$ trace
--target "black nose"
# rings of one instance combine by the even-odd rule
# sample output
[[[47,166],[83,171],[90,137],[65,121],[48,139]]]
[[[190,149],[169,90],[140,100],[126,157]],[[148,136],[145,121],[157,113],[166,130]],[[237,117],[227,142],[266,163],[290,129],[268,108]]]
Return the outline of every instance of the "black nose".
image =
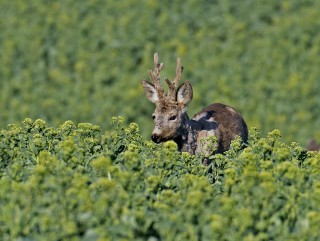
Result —
[[[160,143],[161,141],[159,136],[155,134],[154,133],[151,137],[152,141],[156,143]]]

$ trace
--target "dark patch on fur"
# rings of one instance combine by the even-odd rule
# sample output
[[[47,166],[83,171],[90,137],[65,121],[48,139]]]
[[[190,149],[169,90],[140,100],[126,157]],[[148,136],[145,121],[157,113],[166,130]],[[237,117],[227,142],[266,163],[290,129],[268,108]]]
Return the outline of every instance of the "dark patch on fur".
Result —
[[[220,103],[216,103],[208,106],[201,111],[196,114],[194,118],[200,115],[204,112],[208,112],[203,119],[208,119],[212,118],[215,122],[217,127],[215,133],[218,140],[218,148],[217,152],[222,153],[229,149],[231,141],[235,138],[235,134],[241,137],[243,142],[247,144],[248,136],[248,131],[247,126],[244,120],[240,114],[233,108],[229,106]]]

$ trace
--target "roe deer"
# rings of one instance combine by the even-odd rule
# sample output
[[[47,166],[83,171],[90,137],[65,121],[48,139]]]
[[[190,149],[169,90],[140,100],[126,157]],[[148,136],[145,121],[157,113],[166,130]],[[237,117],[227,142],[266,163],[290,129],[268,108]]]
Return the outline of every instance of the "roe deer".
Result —
[[[216,103],[210,105],[199,112],[190,120],[186,111],[187,105],[191,102],[193,95],[193,91],[190,83],[187,79],[182,85],[178,86],[183,69],[179,57],[177,60],[176,75],[174,81],[164,78],[169,88],[166,94],[160,82],[160,72],[164,67],[163,63],[158,64],[158,54],[154,53],[154,70],[148,71],[152,83],[145,80],[142,81],[145,93],[148,99],[157,106],[152,116],[154,120],[155,126],[151,138],[156,143],[160,143],[165,141],[172,140],[177,143],[179,151],[188,152],[191,154],[201,154],[207,157],[212,154],[221,153],[229,149],[231,141],[238,136],[241,137],[243,142],[247,143],[248,133],[247,126],[241,115],[233,108],[224,104]],[[216,137],[216,142],[208,142],[204,145],[202,140],[211,139],[209,138]]]
[[[320,143],[318,144],[315,139],[310,139],[307,144],[307,150],[310,151],[320,151]]]

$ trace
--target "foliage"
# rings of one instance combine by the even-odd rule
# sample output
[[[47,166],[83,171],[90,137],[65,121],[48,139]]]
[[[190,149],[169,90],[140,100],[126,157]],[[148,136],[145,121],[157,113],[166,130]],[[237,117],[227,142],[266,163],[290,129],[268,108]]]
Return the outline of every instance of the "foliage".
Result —
[[[55,129],[40,119],[35,120],[25,119],[21,124],[9,126],[0,132],[0,240],[146,240],[150,241],[167,240],[318,240],[320,221],[320,154],[316,152],[308,152],[296,143],[288,145],[281,140],[280,130],[274,130],[264,137],[255,129],[251,129],[249,143],[245,149],[241,150],[239,140],[234,141],[230,150],[224,155],[212,155],[213,162],[210,167],[203,167],[200,158],[184,153],[178,153],[175,142],[167,142],[160,146],[141,138],[138,124],[125,125],[123,118],[113,118],[110,131],[103,133],[100,127],[87,123],[75,124],[69,120]]]
[[[211,1],[207,0],[163,1],[92,0],[88,1],[63,0],[2,0],[0,4],[0,125],[3,129],[8,123],[18,123],[27,117],[46,120],[50,125],[56,126],[66,120],[95,123],[105,129],[109,128],[108,121],[113,116],[126,116],[126,123],[135,122],[142,126],[142,136],[150,135],[152,125],[151,116],[154,106],[146,100],[140,81],[147,77],[147,70],[152,67],[152,57],[154,52],[159,52],[161,61],[166,64],[163,77],[173,78],[175,67],[175,60],[178,56],[182,57],[184,67],[184,78],[190,80],[194,88],[194,99],[190,107],[190,116],[212,102],[221,102],[233,106],[242,113],[249,126],[257,126],[264,134],[275,128],[282,130],[286,142],[296,141],[304,145],[311,136],[320,140],[320,102],[319,98],[320,88],[320,62],[319,1],[305,0],[265,0],[259,1],[245,0],[239,1],[223,0]]]

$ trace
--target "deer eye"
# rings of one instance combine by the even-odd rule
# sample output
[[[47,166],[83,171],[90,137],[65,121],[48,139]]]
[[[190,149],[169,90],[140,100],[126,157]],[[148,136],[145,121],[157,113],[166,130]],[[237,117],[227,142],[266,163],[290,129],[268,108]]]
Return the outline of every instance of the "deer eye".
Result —
[[[176,119],[176,115],[173,115],[169,117],[169,120],[175,120]]]
[[[152,119],[154,120],[155,119],[155,115],[152,115]]]

